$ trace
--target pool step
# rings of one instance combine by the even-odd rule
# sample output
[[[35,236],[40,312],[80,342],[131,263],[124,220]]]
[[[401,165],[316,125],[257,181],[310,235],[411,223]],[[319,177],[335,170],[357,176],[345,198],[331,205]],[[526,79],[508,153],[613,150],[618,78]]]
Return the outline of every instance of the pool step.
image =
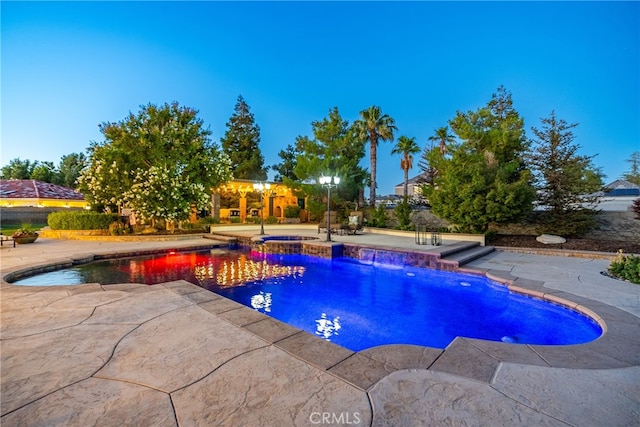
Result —
[[[467,242],[461,241],[450,244],[446,244],[441,246],[437,246],[429,248],[429,252],[439,253],[442,259],[480,246],[480,242]]]
[[[458,268],[468,263],[491,253],[496,249],[492,246],[482,246],[477,245],[470,247],[442,256],[439,263],[444,266],[447,265],[451,267]]]

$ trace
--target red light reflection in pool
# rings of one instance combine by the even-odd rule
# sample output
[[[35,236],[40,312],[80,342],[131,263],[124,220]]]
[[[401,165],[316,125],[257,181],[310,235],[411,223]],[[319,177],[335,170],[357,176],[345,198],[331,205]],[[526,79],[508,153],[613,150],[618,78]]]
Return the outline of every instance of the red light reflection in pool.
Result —
[[[216,284],[221,287],[235,286],[243,283],[275,277],[302,275],[306,269],[301,266],[287,266],[270,263],[263,259],[252,259],[249,254],[231,255],[223,251],[212,253],[180,253],[170,252],[166,256],[147,259],[132,259],[118,266],[119,271],[127,274],[131,283],[138,283],[153,284],[176,280],[187,280],[205,287],[209,284]]]

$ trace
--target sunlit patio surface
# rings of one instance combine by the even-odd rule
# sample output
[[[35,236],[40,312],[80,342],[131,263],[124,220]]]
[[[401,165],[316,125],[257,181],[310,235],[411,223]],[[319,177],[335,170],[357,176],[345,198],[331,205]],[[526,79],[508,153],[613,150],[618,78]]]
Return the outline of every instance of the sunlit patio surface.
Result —
[[[393,426],[456,425],[640,426],[640,286],[602,276],[610,261],[595,257],[555,257],[497,251],[464,265],[544,298],[567,301],[605,325],[605,334],[591,343],[568,346],[517,345],[457,338],[444,350],[402,344],[352,352],[182,280],[153,286],[135,284],[28,287],[1,282],[1,426],[59,426],[114,425],[160,426],[223,425],[269,426],[358,425]],[[2,278],[18,270],[89,259],[96,255],[211,247],[225,242],[200,237],[184,240],[119,242],[40,239],[32,245],[3,246],[0,253]],[[392,247],[409,251],[428,250],[416,244],[413,237],[381,235],[367,232],[354,236],[332,236],[335,241]],[[323,239],[313,228],[280,228],[265,226],[266,234],[302,234]],[[258,234],[259,226],[242,228],[241,233]]]

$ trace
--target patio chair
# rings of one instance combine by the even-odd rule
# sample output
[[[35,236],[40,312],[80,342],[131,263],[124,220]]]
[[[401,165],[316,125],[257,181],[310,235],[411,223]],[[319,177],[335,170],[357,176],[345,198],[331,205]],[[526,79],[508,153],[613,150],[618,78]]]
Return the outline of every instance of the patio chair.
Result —
[[[363,212],[359,211],[355,211],[350,213],[348,225],[350,234],[355,234],[363,229]]]

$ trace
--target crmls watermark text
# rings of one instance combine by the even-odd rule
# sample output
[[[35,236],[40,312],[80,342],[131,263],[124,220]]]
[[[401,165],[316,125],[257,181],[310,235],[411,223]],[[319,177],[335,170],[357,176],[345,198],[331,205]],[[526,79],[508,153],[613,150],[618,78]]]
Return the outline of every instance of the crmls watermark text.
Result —
[[[355,425],[360,424],[362,420],[360,416],[359,412],[342,412],[338,413],[330,412],[314,412],[310,415],[309,419],[312,424],[319,425],[329,425],[334,424],[351,425]]]

